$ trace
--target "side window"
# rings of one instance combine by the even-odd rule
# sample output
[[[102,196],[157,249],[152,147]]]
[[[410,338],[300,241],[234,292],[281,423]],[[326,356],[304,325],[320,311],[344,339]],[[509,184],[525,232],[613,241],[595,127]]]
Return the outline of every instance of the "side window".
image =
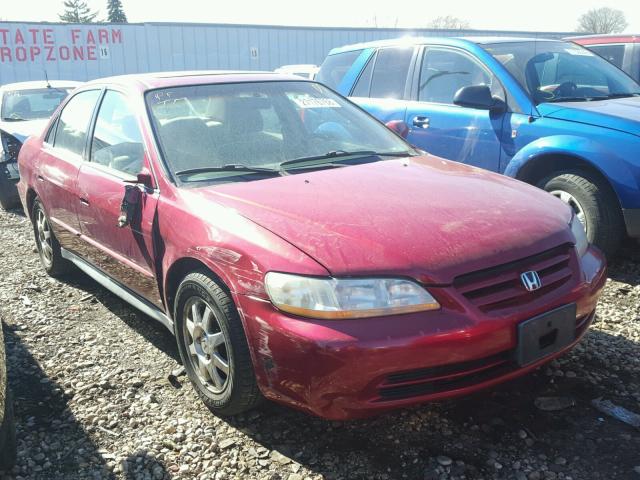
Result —
[[[625,45],[621,44],[613,44],[611,45],[605,45],[591,46],[587,48],[591,49],[595,53],[601,56],[622,70],[625,49]]]
[[[419,101],[447,104],[452,104],[456,92],[461,88],[472,85],[486,85],[491,87],[493,94],[503,97],[502,89],[498,81],[473,59],[464,53],[447,49],[430,48],[424,51],[419,80],[418,97]]]
[[[403,47],[401,48],[386,48],[378,51],[372,76],[369,96],[373,98],[392,98],[399,99],[403,98],[406,82],[413,53],[413,47],[408,48]]]
[[[100,90],[88,90],[80,93],[74,96],[67,104],[64,108],[59,118],[53,147],[81,156],[83,153],[90,121],[97,101],[100,95]]]
[[[105,95],[101,103],[91,144],[91,161],[108,167],[121,172],[133,175],[139,173],[143,166],[144,150],[141,133],[137,123],[137,119],[128,106],[126,97],[121,93],[109,90]]]
[[[350,96],[357,97],[369,97],[372,74],[376,55],[372,55],[357,81],[355,86]]]
[[[362,50],[355,50],[327,56],[320,68],[316,77],[316,80],[335,90],[339,85],[346,74],[356,60],[362,52]]]

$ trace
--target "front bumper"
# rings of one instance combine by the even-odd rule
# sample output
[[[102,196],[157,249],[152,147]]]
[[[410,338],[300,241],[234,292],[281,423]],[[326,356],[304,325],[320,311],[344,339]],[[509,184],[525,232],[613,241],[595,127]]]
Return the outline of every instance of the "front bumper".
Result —
[[[240,295],[238,300],[252,352],[255,370],[261,390],[266,397],[328,419],[342,420],[367,416],[395,408],[463,395],[525,374],[567,351],[581,339],[594,317],[597,300],[606,280],[606,269],[603,257],[596,249],[590,249],[580,261],[580,278],[563,295],[519,309],[508,315],[488,317],[471,306],[462,307],[451,300],[450,287],[430,288],[443,307],[440,311],[385,317],[337,321],[322,321],[291,317],[278,311],[266,300]],[[572,302],[576,304],[576,338],[569,346],[525,367],[519,368],[514,360],[517,343],[517,325],[523,321]]]
[[[623,209],[623,215],[627,233],[630,237],[635,238],[640,238],[640,209]]]

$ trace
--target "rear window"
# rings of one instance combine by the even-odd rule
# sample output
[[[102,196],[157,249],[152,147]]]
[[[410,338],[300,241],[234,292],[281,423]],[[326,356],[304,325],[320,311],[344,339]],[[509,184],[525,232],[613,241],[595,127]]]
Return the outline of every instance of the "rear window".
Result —
[[[363,50],[356,50],[354,51],[344,52],[328,56],[321,66],[316,78],[316,80],[333,89],[337,89],[337,88],[348,71],[359,56]]]
[[[611,45],[603,45],[589,46],[588,48],[622,70],[625,47],[625,45],[621,44],[613,44]]]

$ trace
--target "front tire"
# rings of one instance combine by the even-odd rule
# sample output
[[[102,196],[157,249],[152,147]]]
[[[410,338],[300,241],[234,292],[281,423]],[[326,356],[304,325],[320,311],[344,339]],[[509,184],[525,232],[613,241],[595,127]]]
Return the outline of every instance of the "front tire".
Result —
[[[539,186],[571,206],[574,212],[585,228],[589,242],[597,246],[610,258],[616,253],[625,234],[625,229],[619,205],[614,193],[607,183],[591,173],[580,170],[573,170],[556,173],[544,179]]]
[[[187,374],[201,399],[212,412],[219,415],[234,415],[251,409],[257,405],[261,399],[255,376],[245,333],[236,308],[231,298],[206,271],[197,271],[187,275],[178,288],[174,310],[175,330],[179,352]]]
[[[51,228],[50,222],[40,200],[35,198],[32,209],[32,219],[36,244],[40,258],[41,263],[48,274],[53,277],[58,277],[68,273],[70,266],[69,262],[62,257],[60,246]]]

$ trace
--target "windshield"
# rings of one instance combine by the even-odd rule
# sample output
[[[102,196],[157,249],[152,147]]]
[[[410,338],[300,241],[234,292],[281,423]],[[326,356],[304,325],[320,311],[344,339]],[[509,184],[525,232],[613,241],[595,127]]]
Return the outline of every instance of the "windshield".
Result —
[[[414,153],[408,144],[357,107],[320,84],[301,81],[288,81],[187,86],[150,91],[146,97],[157,137],[167,164],[181,183],[225,178],[237,180],[257,179],[269,171],[282,173],[283,168],[319,166],[351,161],[356,157],[367,157],[369,162],[398,155]]]
[[[5,91],[2,98],[1,115],[3,121],[21,121],[28,120],[45,119],[49,118],[60,104],[66,97],[71,89],[49,88],[44,88],[40,89],[19,90],[11,91]]]
[[[501,62],[522,86],[528,91],[535,103],[567,101],[586,101],[640,95],[640,86],[623,72],[599,56],[576,44],[558,41],[551,42],[547,41],[538,42],[527,41],[525,42],[508,42],[483,45],[485,49]]]

